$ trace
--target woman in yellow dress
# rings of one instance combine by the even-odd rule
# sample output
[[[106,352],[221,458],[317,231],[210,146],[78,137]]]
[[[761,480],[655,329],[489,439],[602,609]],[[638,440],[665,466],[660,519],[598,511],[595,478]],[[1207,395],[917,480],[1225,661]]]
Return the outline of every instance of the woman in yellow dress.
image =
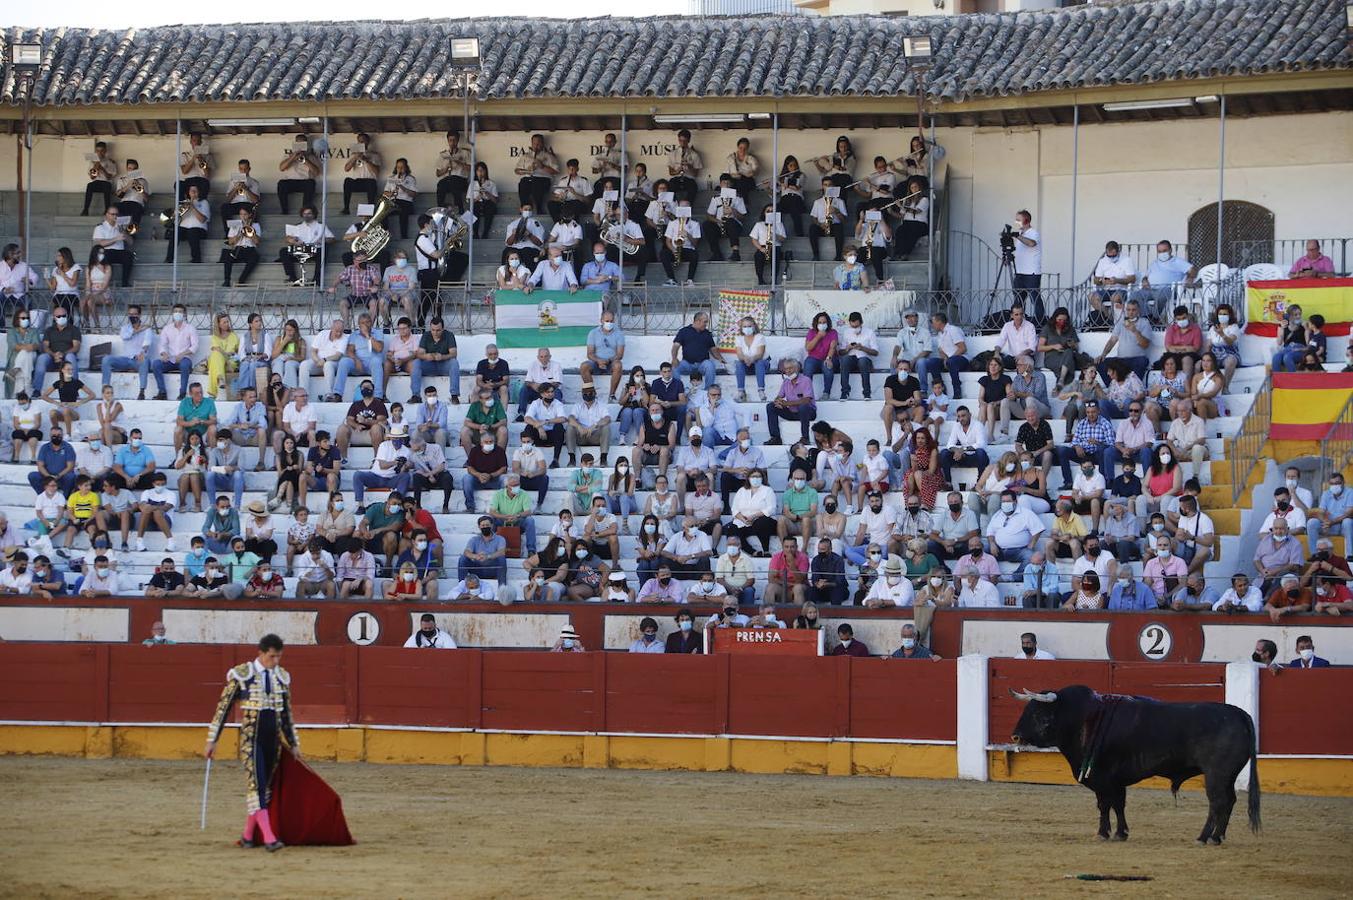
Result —
[[[205,390],[210,397],[216,398],[219,392],[225,392],[227,373],[232,374],[238,371],[239,362],[238,357],[240,342],[239,335],[232,331],[230,316],[226,313],[218,313],[212,330],[207,364],[208,382]]]

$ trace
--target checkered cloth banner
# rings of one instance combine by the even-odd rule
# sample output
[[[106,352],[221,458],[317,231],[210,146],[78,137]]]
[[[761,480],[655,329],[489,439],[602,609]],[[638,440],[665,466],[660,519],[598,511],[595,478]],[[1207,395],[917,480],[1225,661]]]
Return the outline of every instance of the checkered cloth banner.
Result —
[[[764,332],[768,328],[770,309],[770,293],[766,291],[750,291],[720,290],[718,297],[718,307],[714,330],[718,340],[719,347],[724,350],[733,350],[735,340],[739,333],[740,321],[744,318],[750,316],[756,321],[758,329]]]

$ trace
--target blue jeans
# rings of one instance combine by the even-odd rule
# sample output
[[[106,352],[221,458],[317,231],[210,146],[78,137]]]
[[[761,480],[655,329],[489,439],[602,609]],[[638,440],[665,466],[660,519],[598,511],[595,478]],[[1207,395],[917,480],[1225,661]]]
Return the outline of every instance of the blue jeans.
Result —
[[[536,529],[533,517],[527,516],[520,523],[519,527],[521,528],[523,549],[529,555],[537,552],[537,546]]]
[[[1056,446],[1056,455],[1060,464],[1064,488],[1068,488],[1072,483],[1072,475],[1070,469],[1070,464],[1074,459],[1078,464],[1082,460],[1087,459],[1092,460],[1101,471],[1105,471],[1104,460],[1104,448],[1091,451],[1079,448],[1071,444]]]
[[[895,491],[901,488],[904,473],[910,467],[910,450],[905,447],[900,453],[890,450],[882,450],[882,456],[890,463],[889,479],[890,489]]]
[[[957,355],[942,359],[935,355],[920,358],[916,363],[922,384],[923,392],[928,392],[928,387],[933,381],[941,380],[945,369],[949,373],[952,385],[950,396],[953,400],[961,399],[961,373],[968,369],[969,362],[966,357]]]
[[[839,358],[839,362],[842,384],[841,396],[844,400],[849,396],[850,386],[850,376],[855,373],[859,373],[862,383],[862,391],[865,399],[870,399],[872,394],[872,381],[873,361],[868,356],[862,357],[855,357],[847,355]]]
[[[366,489],[374,487],[387,487],[403,495],[408,493],[411,480],[411,473],[406,472],[398,475],[383,476],[368,470],[355,473],[353,479],[354,499],[359,505],[362,501]]]
[[[1124,456],[1113,446],[1105,448],[1103,455],[1103,469],[1102,473],[1107,482],[1116,476],[1116,468],[1122,463]],[[1139,472],[1144,473],[1150,464],[1152,455],[1152,445],[1147,444],[1135,451],[1129,451],[1129,456],[1136,460]]]
[[[821,374],[823,379],[822,397],[827,398],[831,392],[835,377],[835,368],[829,366],[821,360],[810,356],[804,359],[803,373],[811,379],[814,375]]]
[[[465,580],[468,574],[474,574],[483,579],[493,579],[501,586],[506,584],[507,578],[507,564],[504,556],[487,562],[473,561],[461,555],[457,564],[458,577],[461,581]]]
[[[1353,548],[1353,519],[1344,519],[1343,521],[1330,527],[1332,531],[1343,534],[1344,542],[1344,551],[1345,557]],[[1308,540],[1308,546],[1314,549],[1316,542],[1320,539],[1323,530],[1326,526],[1318,519],[1313,517],[1308,520],[1307,528]]]
[[[230,545],[233,539],[224,541],[211,538],[204,537],[205,545],[208,553],[215,554],[228,554],[232,552]]]
[[[853,546],[847,545],[843,540],[842,549],[842,555],[851,563],[857,566],[863,566],[868,560],[867,550],[869,541],[867,539],[866,542],[857,546]]]
[[[1031,558],[1034,551],[1026,546],[1015,548],[997,548],[996,559],[1001,562],[1015,562],[1019,564],[1015,576],[1021,576],[1025,566]]]
[[[460,364],[457,358],[439,361],[415,360],[411,375],[411,393],[415,396],[421,396],[423,378],[429,376],[449,376],[450,382],[450,395],[458,397],[460,393]]]
[[[637,436],[641,431],[648,410],[638,407],[629,407],[620,409],[619,418],[619,432],[621,437],[627,438],[631,436]]]
[[[963,456],[956,458],[955,448],[944,448],[940,454],[940,464],[945,481],[952,483],[952,467],[956,463],[962,467],[975,468],[979,473],[987,468],[990,462],[988,453],[982,449],[970,449]]]
[[[638,508],[634,497],[629,494],[613,494],[608,496],[608,505],[610,512],[614,515],[618,515],[629,516],[637,514]]]
[[[257,388],[255,372],[259,367],[269,372],[270,366],[266,360],[247,360],[240,361],[240,368],[237,376],[232,385],[233,390],[238,394],[246,388]]]
[[[1296,372],[1306,349],[1304,345],[1289,344],[1274,353],[1271,360],[1273,372]]]
[[[1098,403],[1101,415],[1110,419],[1122,419],[1127,417],[1127,410],[1111,400],[1106,398],[1098,401]]]
[[[772,442],[776,444],[782,443],[780,422],[781,418],[789,419],[800,423],[801,439],[806,444],[809,440],[809,434],[811,425],[816,418],[816,409],[815,404],[809,403],[801,406],[796,409],[783,409],[775,406],[773,402],[768,402],[766,406],[767,424]]]
[[[693,363],[683,360],[677,364],[675,374],[679,377],[689,376],[692,372],[699,371],[702,375],[704,385],[707,389],[710,385],[715,383],[717,375],[717,369],[715,360],[711,357],[699,363]]]
[[[739,606],[750,606],[757,604],[757,597],[755,587],[743,587],[732,594],[737,598]]]
[[[1017,301],[1021,300],[1027,315],[1037,324],[1042,322],[1045,317],[1045,309],[1040,290],[1041,274],[1014,274],[1012,280],[1012,286],[1016,292]]]
[[[237,467],[234,472],[227,475],[223,475],[211,472],[207,472],[205,484],[207,493],[213,496],[232,489],[235,508],[239,509],[242,504],[242,496],[244,485],[244,472]]]
[[[193,368],[193,360],[187,356],[176,362],[171,362],[161,359],[156,359],[151,365],[151,370],[154,375],[158,393],[167,394],[165,378],[165,372],[177,370],[180,377],[180,386],[179,393],[185,396],[187,392],[189,379]]]
[[[102,385],[107,386],[111,381],[112,372],[137,372],[139,376],[139,388],[142,393],[146,391],[150,369],[150,360],[148,356],[143,355],[139,363],[135,358],[123,356],[109,356],[104,358],[101,365],[102,377]]]
[[[384,381],[385,377],[382,354],[357,351],[357,359],[346,356],[339,360],[333,387],[333,391],[346,401],[346,385],[348,377],[353,374],[363,374],[373,381],[376,397],[384,397]],[[359,365],[362,371],[358,371]]]
[[[740,391],[745,391],[746,378],[750,370],[754,372],[759,391],[764,392],[765,388],[766,377],[769,370],[769,362],[764,356],[752,364],[750,368],[740,360],[736,361],[734,368],[737,388]]]
[[[43,384],[48,370],[54,368],[59,368],[51,354],[41,353],[37,355],[32,389],[30,391],[30,396],[35,398],[41,393]],[[78,356],[72,352],[65,356],[65,361],[69,361],[74,369],[74,376],[78,378],[79,374],[79,365]]]
[[[493,477],[486,483],[481,483],[471,475],[467,473],[462,475],[462,488],[464,496],[466,512],[471,513],[475,512],[475,491],[479,489],[488,490],[498,490],[501,486],[501,477]]]
[[[64,494],[68,494],[74,489],[78,474],[74,470],[58,478],[58,489]],[[27,474],[27,479],[35,494],[42,493],[47,477],[35,471]]]

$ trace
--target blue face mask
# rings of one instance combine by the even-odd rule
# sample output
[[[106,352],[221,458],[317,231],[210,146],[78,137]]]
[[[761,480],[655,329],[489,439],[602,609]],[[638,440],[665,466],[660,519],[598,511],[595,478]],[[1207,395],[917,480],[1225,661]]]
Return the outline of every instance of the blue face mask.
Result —
[[[693,622],[689,620],[684,620],[679,623],[680,630],[683,632],[690,632],[693,627]]]

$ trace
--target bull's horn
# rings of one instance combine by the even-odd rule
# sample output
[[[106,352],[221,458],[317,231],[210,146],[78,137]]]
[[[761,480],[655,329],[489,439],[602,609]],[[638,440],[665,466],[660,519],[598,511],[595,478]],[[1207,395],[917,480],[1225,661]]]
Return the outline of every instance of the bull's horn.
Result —
[[[1056,692],[1047,692],[1041,693],[1031,692],[1031,698],[1038,701],[1048,703],[1054,702],[1057,698]]]
[[[1018,700],[1025,701],[1032,699],[1032,694],[1026,690],[1021,690],[1017,691],[1013,689],[1009,689],[1011,696]]]

